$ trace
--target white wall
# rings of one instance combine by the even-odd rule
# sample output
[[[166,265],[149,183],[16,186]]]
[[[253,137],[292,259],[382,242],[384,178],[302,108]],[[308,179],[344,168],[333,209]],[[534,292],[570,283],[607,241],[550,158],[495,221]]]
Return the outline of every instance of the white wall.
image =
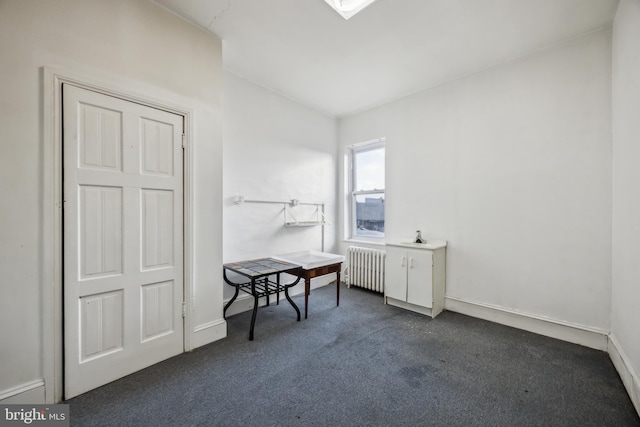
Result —
[[[42,297],[52,293],[54,278],[44,265],[55,250],[46,224],[53,221],[48,216],[55,208],[43,205],[52,181],[43,175],[52,161],[43,132],[43,116],[52,106],[44,105],[43,70],[45,66],[85,76],[121,91],[180,106],[193,112],[194,123],[193,132],[195,207],[194,240],[195,264],[193,284],[196,297],[192,319],[192,346],[224,336],[226,325],[222,318],[222,237],[221,106],[221,43],[219,39],[179,19],[146,0],[64,0],[48,1],[26,0],[4,0],[0,4],[0,140],[3,148],[0,157],[0,192],[3,197],[0,222],[0,273],[1,281],[0,322],[0,399],[39,401],[52,401],[53,353],[48,328],[58,330],[62,325],[50,326],[51,320],[42,313],[53,313],[53,301]]]
[[[613,35],[613,238],[613,273],[611,354],[638,412],[640,412],[640,342],[638,330],[640,323],[640,265],[637,261],[640,257],[640,174],[640,123],[638,117],[640,105],[640,0],[621,0],[615,20]]]
[[[375,109],[339,121],[339,139],[341,146],[386,136],[386,241],[412,236],[419,228],[427,238],[448,240],[446,294],[450,303],[456,301],[545,320],[598,333],[603,343],[609,328],[611,281],[611,155],[610,116],[611,30],[603,30],[456,80]]]
[[[337,126],[335,120],[229,73],[224,75],[224,261],[229,262],[307,250],[321,251],[322,247],[322,227],[284,227],[284,204],[234,204],[234,199],[240,195],[250,200],[283,201],[297,199],[301,202],[326,203],[326,216],[335,224],[336,210],[336,178]],[[324,248],[328,253],[334,249],[336,225],[326,225],[324,235]],[[314,218],[315,207],[298,206],[291,211],[298,220]],[[233,288],[226,285],[225,296],[231,297]],[[291,292],[300,292],[300,286]]]

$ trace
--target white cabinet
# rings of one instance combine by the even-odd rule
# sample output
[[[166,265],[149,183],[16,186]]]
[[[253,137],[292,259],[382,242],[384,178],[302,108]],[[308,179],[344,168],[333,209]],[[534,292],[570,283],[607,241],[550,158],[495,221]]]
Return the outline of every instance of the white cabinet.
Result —
[[[446,242],[437,242],[418,245],[409,243],[405,244],[387,244],[386,250],[385,275],[385,303],[416,311],[434,317],[444,309],[445,278],[445,260]]]

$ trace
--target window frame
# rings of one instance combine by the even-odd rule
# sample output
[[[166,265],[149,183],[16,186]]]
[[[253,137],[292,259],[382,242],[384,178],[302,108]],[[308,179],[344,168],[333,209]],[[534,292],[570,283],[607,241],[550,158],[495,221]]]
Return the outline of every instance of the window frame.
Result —
[[[349,240],[367,241],[377,243],[383,243],[385,238],[383,231],[380,237],[357,235],[357,200],[358,196],[381,195],[384,201],[386,198],[386,138],[379,138],[377,139],[363,142],[351,145],[347,147],[348,153],[348,196],[349,216],[347,235]],[[357,178],[356,180],[357,172],[356,158],[358,154],[379,149],[381,148],[385,149],[385,188],[370,190],[356,190]]]

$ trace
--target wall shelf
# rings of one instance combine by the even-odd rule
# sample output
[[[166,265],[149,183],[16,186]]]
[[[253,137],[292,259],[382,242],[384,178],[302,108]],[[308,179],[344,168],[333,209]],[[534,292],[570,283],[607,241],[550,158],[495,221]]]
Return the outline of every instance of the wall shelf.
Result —
[[[284,226],[289,227],[305,227],[312,226],[325,225],[326,223],[327,222],[317,221],[300,221],[296,222],[285,222]]]
[[[332,224],[325,216],[325,203],[309,202],[302,202],[297,199],[292,199],[288,201],[258,200],[246,199],[243,195],[239,195],[234,198],[234,204],[239,205],[245,203],[276,204],[280,204],[283,205],[284,224],[285,227],[305,227],[322,226],[322,250],[324,250],[324,226]],[[308,216],[309,212],[306,212],[307,216],[306,220],[299,220],[292,211],[293,208],[299,206],[315,206],[315,211]],[[313,218],[308,218],[310,216]]]
[[[293,212],[291,212],[291,208],[285,205],[284,210],[284,223],[285,227],[300,227],[319,226],[323,226],[329,223],[326,219],[324,213],[324,204],[311,204],[316,206],[315,219],[299,220],[294,216]]]

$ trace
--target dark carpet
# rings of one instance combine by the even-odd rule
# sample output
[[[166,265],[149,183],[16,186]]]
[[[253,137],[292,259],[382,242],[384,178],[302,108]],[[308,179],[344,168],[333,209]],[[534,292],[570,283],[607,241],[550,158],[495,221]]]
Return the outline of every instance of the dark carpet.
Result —
[[[446,311],[434,319],[383,304],[381,295],[359,289],[342,287],[340,307],[335,307],[335,284],[311,291],[308,319],[296,323],[294,310],[286,300],[259,309],[254,341],[247,341],[251,313],[247,312],[228,318],[228,337],[158,364],[68,401],[72,425],[119,426],[640,426],[640,420],[607,353]],[[293,298],[303,312],[303,296]]]

